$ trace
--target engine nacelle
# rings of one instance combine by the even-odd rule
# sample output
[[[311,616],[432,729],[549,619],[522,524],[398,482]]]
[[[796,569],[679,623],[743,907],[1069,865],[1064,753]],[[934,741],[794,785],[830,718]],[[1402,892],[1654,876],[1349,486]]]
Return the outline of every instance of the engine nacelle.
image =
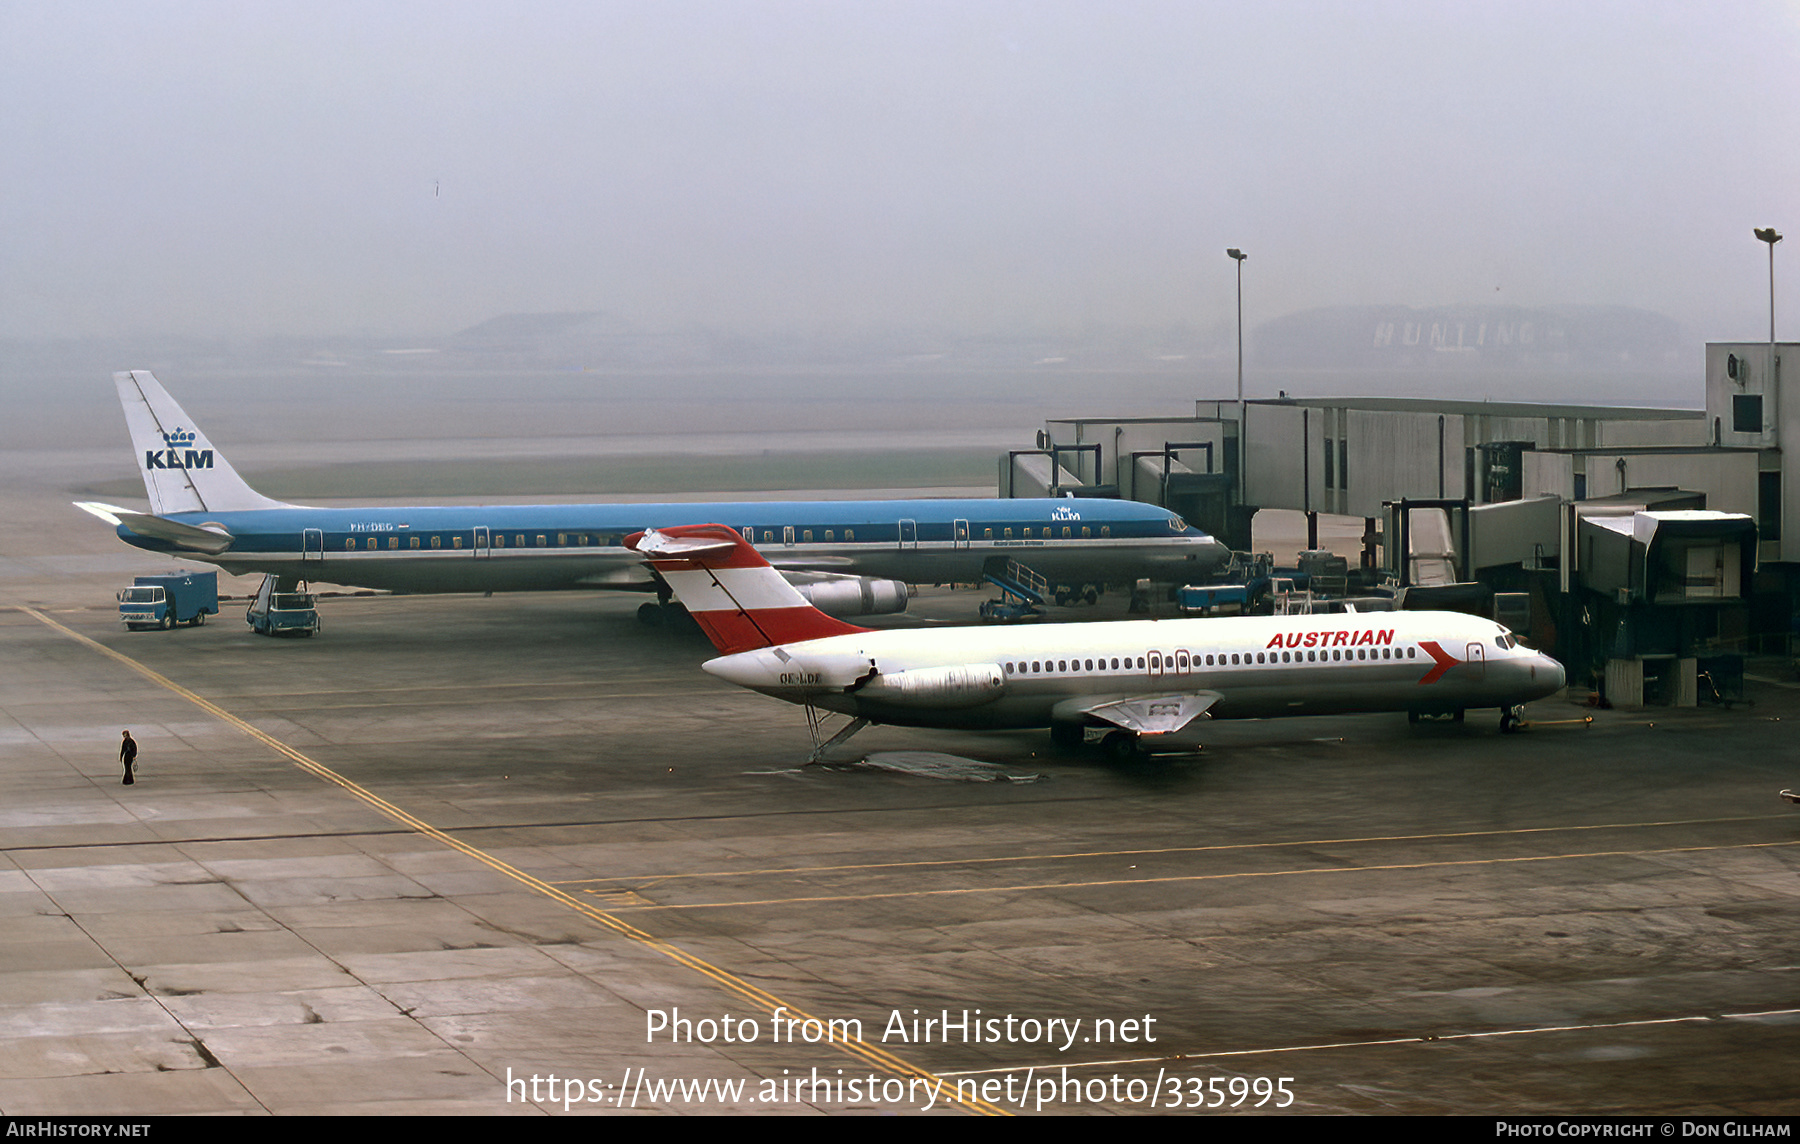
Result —
[[[810,576],[792,585],[812,606],[828,615],[839,618],[902,613],[908,606],[908,586],[902,581],[845,576],[822,576],[816,580]]]
[[[1005,691],[1005,675],[999,664],[965,664],[886,673],[878,672],[855,693],[861,697],[901,706],[964,708],[978,706],[998,699]]]

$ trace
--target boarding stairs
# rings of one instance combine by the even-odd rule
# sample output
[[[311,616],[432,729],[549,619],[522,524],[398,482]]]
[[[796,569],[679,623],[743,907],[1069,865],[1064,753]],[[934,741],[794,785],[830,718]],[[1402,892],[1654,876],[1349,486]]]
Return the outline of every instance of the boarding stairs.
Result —
[[[1007,559],[1002,566],[998,560],[989,562],[984,569],[984,580],[997,586],[1002,592],[1001,598],[982,602],[980,612],[983,620],[1013,622],[1040,616],[1042,607],[1051,593],[1051,587],[1046,577],[1016,560]]]

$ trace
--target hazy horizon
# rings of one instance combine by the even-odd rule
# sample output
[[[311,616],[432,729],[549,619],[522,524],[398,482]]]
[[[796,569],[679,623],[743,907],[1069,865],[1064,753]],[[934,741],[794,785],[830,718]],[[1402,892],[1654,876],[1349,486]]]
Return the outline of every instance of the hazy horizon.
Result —
[[[935,3],[384,4],[63,4],[20,0],[0,8],[0,171],[0,338],[351,336],[415,338],[518,312],[604,311],[639,329],[849,339],[917,328],[959,336],[1066,336],[1097,328],[1179,328],[1215,339],[1236,320],[1231,246],[1243,248],[1245,324],[1325,305],[1629,306],[1670,316],[1693,342],[1767,336],[1768,252],[1751,227],[1793,228],[1791,188],[1800,182],[1800,5],[1770,2],[1729,4]],[[1776,250],[1777,306],[1800,303],[1800,273]]]

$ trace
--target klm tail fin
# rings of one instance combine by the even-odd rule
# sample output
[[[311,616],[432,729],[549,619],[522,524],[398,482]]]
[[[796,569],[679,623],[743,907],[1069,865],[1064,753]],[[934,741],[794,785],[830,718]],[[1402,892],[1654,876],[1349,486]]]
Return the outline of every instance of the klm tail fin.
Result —
[[[625,546],[645,555],[722,655],[870,630],[845,623],[817,610],[739,534],[727,526],[712,524],[683,526],[634,534],[625,540]]]
[[[255,492],[238,474],[148,370],[138,370],[113,374],[153,513],[158,516],[188,512],[218,512],[288,506]]]

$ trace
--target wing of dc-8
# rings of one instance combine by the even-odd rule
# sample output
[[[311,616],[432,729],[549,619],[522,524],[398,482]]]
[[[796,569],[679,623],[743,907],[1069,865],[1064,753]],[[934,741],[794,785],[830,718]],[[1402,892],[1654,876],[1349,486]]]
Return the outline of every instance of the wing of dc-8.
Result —
[[[1161,735],[1179,731],[1208,710],[1222,696],[1212,690],[1110,700],[1083,705],[1081,701],[1057,705],[1056,718],[1063,720],[1079,716],[1090,716],[1142,735]]]

